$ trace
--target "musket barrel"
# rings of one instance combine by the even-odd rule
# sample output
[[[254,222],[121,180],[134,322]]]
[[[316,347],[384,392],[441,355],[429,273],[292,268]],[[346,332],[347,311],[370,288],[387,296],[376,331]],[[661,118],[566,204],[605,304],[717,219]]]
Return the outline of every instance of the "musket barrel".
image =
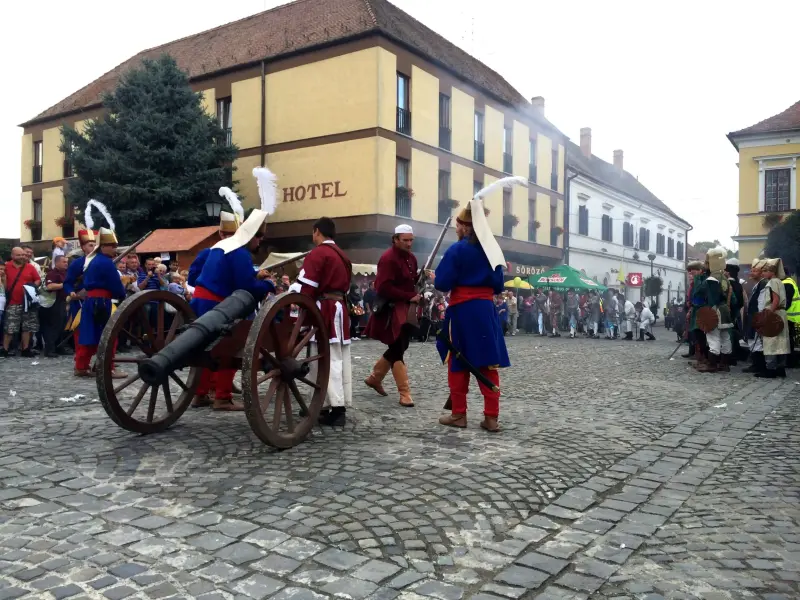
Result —
[[[232,295],[226,298],[211,310],[194,321],[173,341],[156,354],[140,364],[138,370],[140,376],[145,383],[154,386],[160,385],[167,381],[170,373],[183,367],[190,356],[196,352],[203,350],[218,338],[226,326],[233,324],[235,320],[244,318],[253,313],[257,305],[253,295],[244,290],[236,290]]]

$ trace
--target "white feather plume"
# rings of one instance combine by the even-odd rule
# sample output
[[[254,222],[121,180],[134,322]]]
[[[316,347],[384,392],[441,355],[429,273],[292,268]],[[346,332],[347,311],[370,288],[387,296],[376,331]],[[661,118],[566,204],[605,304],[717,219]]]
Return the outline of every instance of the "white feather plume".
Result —
[[[253,169],[253,174],[257,181],[259,194],[261,202],[261,209],[269,215],[273,215],[277,207],[277,177],[268,169],[264,167],[257,167]]]
[[[474,198],[485,199],[495,191],[501,188],[510,187],[517,185],[527,187],[528,183],[525,177],[519,176],[512,177],[508,177],[499,179],[488,186],[482,189],[475,194]]]
[[[115,232],[115,224],[106,206],[98,201],[91,198],[88,202],[84,211],[85,223],[88,229],[94,229],[94,221],[91,212],[92,207],[95,207],[102,215],[105,218],[108,228]]]
[[[229,187],[221,187],[219,190],[219,195],[227,200],[228,203],[233,211],[239,218],[242,223],[244,220],[244,210],[240,200],[236,194]]]

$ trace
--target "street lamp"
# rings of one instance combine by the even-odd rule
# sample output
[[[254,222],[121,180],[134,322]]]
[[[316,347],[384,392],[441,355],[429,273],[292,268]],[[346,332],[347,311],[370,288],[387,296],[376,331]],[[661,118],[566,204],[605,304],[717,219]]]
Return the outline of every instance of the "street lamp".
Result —
[[[648,258],[651,264],[651,277],[654,276],[653,267],[654,260],[656,259],[656,255],[652,253],[650,253],[647,258]]]
[[[219,218],[220,213],[222,208],[222,202],[216,198],[212,198],[205,203],[205,205],[208,217],[213,218]]]

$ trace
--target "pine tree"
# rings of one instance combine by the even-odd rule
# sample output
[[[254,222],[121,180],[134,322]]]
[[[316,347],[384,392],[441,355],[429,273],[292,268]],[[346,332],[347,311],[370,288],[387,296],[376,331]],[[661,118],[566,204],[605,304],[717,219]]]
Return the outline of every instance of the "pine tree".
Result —
[[[779,224],[773,227],[768,235],[764,255],[769,258],[781,258],[785,266],[795,275],[800,271],[800,212],[795,211],[781,220]]]
[[[208,223],[205,204],[211,197],[219,201],[218,190],[221,186],[232,186],[233,164],[237,147],[225,145],[226,134],[202,108],[201,95],[190,88],[187,74],[180,70],[172,57],[165,55],[157,60],[143,60],[141,67],[125,73],[114,91],[103,98],[104,116],[88,122],[84,131],[79,133],[69,126],[62,127],[62,150],[73,166],[76,177],[70,181],[66,194],[67,200],[82,209],[90,198],[97,199],[108,207],[115,221],[119,238],[130,242],[152,229],[190,227]],[[95,223],[103,224],[100,216]]]

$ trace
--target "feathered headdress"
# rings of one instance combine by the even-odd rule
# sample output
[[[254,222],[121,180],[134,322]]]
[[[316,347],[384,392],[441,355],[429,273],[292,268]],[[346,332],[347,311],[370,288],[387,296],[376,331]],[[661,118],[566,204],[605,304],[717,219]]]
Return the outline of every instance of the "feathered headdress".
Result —
[[[240,223],[244,221],[244,210],[240,200],[236,194],[228,187],[221,187],[219,190],[219,195],[226,199],[232,210],[238,218],[238,222]]]
[[[516,185],[525,186],[529,185],[525,177],[518,176],[502,178],[477,192],[470,202],[472,227],[493,269],[499,266],[505,266],[506,262],[502,251],[491,230],[484,207],[483,200],[499,189]]]
[[[503,188],[509,188],[514,185],[518,185],[527,187],[528,183],[526,178],[521,176],[516,176],[514,177],[508,177],[499,179],[475,194],[475,198],[485,199],[498,189]]]
[[[88,229],[94,229],[94,223],[91,211],[92,207],[96,207],[105,219],[109,229],[115,230],[115,224],[108,210],[105,205],[91,198],[88,202],[84,211],[85,219],[85,223]]]
[[[274,214],[277,207],[277,177],[268,169],[264,167],[257,167],[253,169],[253,174],[257,181],[259,194],[261,202],[261,210],[270,215]]]

